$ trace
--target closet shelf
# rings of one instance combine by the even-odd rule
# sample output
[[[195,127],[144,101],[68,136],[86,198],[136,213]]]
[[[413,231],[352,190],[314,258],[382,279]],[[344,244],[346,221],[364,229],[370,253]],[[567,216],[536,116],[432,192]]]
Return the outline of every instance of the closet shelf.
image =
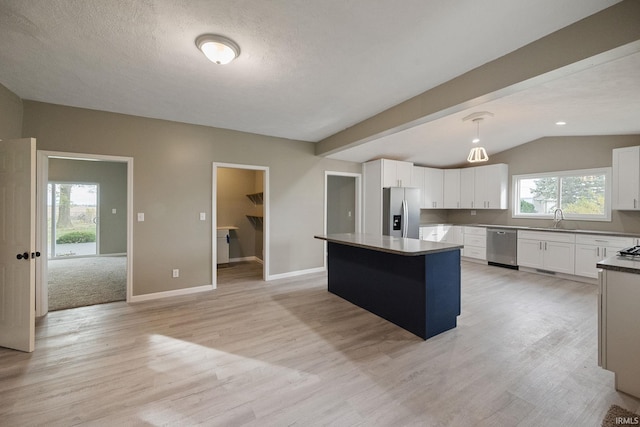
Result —
[[[263,203],[263,192],[258,192],[260,193],[247,194],[246,197],[248,197],[254,204],[255,205],[262,205]]]
[[[258,226],[258,225],[262,226],[263,222],[263,217],[261,216],[250,215],[246,215],[247,218],[251,221],[254,226]]]

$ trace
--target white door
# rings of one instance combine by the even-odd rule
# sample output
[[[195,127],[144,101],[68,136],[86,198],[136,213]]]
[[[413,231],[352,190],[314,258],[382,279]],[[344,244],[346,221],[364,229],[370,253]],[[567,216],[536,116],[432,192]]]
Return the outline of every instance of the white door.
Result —
[[[35,246],[36,178],[35,173],[36,139],[22,139],[19,140],[0,141],[0,346],[30,352],[34,351],[35,311]]]

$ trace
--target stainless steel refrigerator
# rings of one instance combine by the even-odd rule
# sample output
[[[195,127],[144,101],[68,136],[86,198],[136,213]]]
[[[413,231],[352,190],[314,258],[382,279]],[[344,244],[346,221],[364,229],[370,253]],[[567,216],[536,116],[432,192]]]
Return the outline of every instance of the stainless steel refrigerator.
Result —
[[[383,235],[387,235],[395,237],[405,237],[419,239],[420,208],[420,190],[417,188],[395,187],[387,187],[383,189]]]

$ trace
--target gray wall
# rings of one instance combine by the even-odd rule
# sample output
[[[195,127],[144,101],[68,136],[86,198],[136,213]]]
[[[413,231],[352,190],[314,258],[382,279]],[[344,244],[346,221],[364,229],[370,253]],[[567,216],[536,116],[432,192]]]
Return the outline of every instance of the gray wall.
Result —
[[[212,283],[212,231],[210,221],[199,221],[199,212],[206,212],[211,219],[213,162],[245,164],[269,167],[271,215],[269,273],[277,274],[322,267],[324,259],[322,242],[312,237],[323,232],[324,170],[361,173],[361,164],[315,157],[314,144],[228,130],[55,105],[24,100],[23,135],[37,138],[37,149],[44,150],[133,157],[134,212],[145,212],[145,221],[133,223],[133,294],[138,295],[198,286]],[[180,278],[171,278],[172,268],[180,268]]]
[[[509,209],[505,211],[497,210],[476,210],[476,215],[472,216],[470,210],[449,210],[447,221],[453,223],[466,223],[499,224],[544,227],[551,225],[552,220],[520,219],[512,219],[512,176],[531,173],[608,167],[612,166],[612,148],[640,145],[640,135],[627,135],[625,136],[597,136],[551,137],[542,138],[496,154],[490,154],[490,164],[505,163],[509,165]],[[640,212],[614,211],[611,222],[593,221],[564,221],[564,226],[568,228],[589,229],[607,231],[622,231],[640,233]]]
[[[23,104],[20,98],[0,83],[0,140],[14,139],[22,137]]]
[[[257,256],[262,260],[262,246],[257,251],[256,238],[256,228],[246,215],[262,215],[261,205],[256,206],[246,195],[258,192],[263,190],[256,190],[256,175],[263,175],[263,171],[258,171],[243,169],[217,168],[217,226],[236,226],[240,229],[230,231],[230,241],[229,254],[231,259]],[[260,246],[263,242],[260,238]]]
[[[89,183],[96,183],[100,185],[99,198],[99,234],[100,254],[126,253],[127,249],[126,233],[127,183],[127,163],[107,162],[100,162],[64,159],[49,159],[49,181]],[[111,213],[115,207],[116,214]]]

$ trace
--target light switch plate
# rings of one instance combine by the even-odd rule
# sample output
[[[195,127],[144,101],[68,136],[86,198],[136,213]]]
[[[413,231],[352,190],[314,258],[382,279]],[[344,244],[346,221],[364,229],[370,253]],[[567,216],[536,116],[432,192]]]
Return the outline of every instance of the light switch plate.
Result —
[[[201,212],[200,215],[200,219],[201,221],[205,221],[206,219],[206,214],[205,212]]]
[[[179,269],[173,269],[172,272],[172,277],[174,278],[178,278],[179,276]]]
[[[137,216],[137,218],[139,222],[143,222],[144,220],[144,213],[138,213]]]
[[[116,214],[117,213],[117,209],[115,208],[112,209],[112,214]]]

